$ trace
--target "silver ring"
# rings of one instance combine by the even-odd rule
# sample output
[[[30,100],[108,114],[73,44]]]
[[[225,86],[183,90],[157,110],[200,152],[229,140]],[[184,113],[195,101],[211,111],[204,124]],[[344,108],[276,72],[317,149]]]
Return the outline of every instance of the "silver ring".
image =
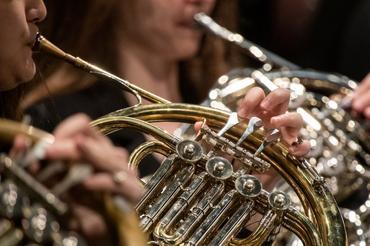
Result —
[[[127,172],[123,170],[120,170],[120,171],[113,173],[112,178],[112,179],[116,185],[121,185],[127,180],[128,176]]]

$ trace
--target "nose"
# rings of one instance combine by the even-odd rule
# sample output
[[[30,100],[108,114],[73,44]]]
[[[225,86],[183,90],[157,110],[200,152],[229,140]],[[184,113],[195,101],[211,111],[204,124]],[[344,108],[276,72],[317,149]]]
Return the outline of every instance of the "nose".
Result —
[[[26,13],[27,21],[29,22],[36,23],[40,22],[44,20],[47,14],[46,6],[45,5],[43,1],[44,0],[28,0],[28,4],[26,7]]]

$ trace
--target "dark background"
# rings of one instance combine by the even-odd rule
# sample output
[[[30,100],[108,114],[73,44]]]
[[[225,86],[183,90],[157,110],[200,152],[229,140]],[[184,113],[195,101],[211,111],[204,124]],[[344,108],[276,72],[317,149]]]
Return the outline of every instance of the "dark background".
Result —
[[[366,0],[318,0],[314,8],[307,8],[307,4],[316,0],[240,0],[240,13],[241,17],[240,28],[241,33],[248,39],[272,51],[305,68],[311,68],[323,71],[340,73],[359,81],[368,73],[370,65],[370,1]]]

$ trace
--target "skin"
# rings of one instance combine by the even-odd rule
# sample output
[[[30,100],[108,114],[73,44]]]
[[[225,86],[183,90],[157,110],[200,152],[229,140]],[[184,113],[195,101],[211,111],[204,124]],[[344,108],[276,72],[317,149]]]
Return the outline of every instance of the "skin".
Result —
[[[86,188],[99,189],[92,180],[96,180],[96,184],[101,184],[101,189],[107,186],[107,176],[111,177],[112,173],[123,170],[128,172],[128,178],[120,187],[116,184],[112,185],[113,182],[111,178],[108,187],[110,191],[120,191],[130,201],[134,203],[138,200],[142,193],[143,189],[138,184],[135,171],[129,170],[126,165],[122,165],[122,159],[127,159],[127,154],[123,149],[113,146],[109,139],[101,134],[98,130],[89,126],[90,119],[83,115],[75,115],[61,123],[54,132],[55,138],[55,143],[48,148],[45,158],[49,160],[54,160],[67,159],[73,161],[89,161],[98,171],[105,170],[105,175],[98,174],[86,180]],[[39,0],[7,0],[5,1],[0,1],[0,28],[5,35],[0,35],[0,90],[5,90],[13,88],[21,83],[31,79],[35,74],[35,65],[32,55],[32,48],[38,28],[37,23],[43,20],[46,16],[46,10],[43,1]],[[29,146],[29,141],[21,137],[15,139],[14,146],[11,154],[15,156],[17,152],[24,150]],[[122,189],[123,186],[130,188],[128,189]],[[108,163],[107,167],[103,164]]]
[[[215,0],[137,0],[135,1],[121,1],[120,7],[122,16],[119,20],[121,26],[126,27],[123,29],[119,29],[124,37],[125,46],[136,49],[135,52],[140,52],[139,48],[143,54],[156,56],[163,60],[174,61],[182,60],[193,57],[199,49],[202,33],[201,29],[197,27],[193,20],[193,15],[199,12],[211,13],[215,5]]]
[[[84,181],[84,186],[91,191],[108,191],[121,194],[132,203],[136,203],[140,198],[143,193],[143,189],[137,178],[137,174],[136,170],[129,169],[127,165],[123,165],[124,160],[128,160],[128,152],[122,148],[114,146],[111,141],[97,130],[89,125],[91,121],[85,114],[78,114],[64,120],[54,131],[55,143],[47,149],[45,159],[55,160],[66,159],[73,161],[85,161],[92,164],[95,168],[96,172]],[[122,170],[127,174],[127,178],[120,184],[115,183],[112,178],[112,174]]]
[[[238,115],[243,118],[249,118],[253,116],[257,116],[263,120],[265,128],[276,128],[280,130],[282,134],[282,139],[289,147],[289,151],[296,156],[304,156],[310,149],[309,141],[305,140],[301,144],[293,146],[293,143],[296,142],[299,135],[299,131],[304,125],[302,117],[297,113],[287,113],[290,95],[288,90],[282,89],[277,89],[270,93],[266,96],[262,89],[258,87],[254,87],[249,91],[247,93],[239,106]]]
[[[362,114],[369,120],[370,120],[370,72],[362,81],[358,87],[355,91],[352,97],[352,108],[356,111]]]
[[[122,148],[114,146],[108,138],[100,133],[98,130],[90,126],[91,119],[83,114],[76,114],[63,121],[52,134],[56,137],[54,143],[47,148],[43,160],[67,160],[72,163],[90,163],[94,168],[94,173],[83,181],[81,185],[85,188],[87,193],[94,192],[106,192],[121,195],[125,200],[133,205],[137,203],[143,194],[144,190],[138,179],[136,170],[129,169],[126,164],[128,159],[128,153]],[[78,198],[69,204],[77,223],[71,224],[71,228],[81,232],[90,242],[94,242],[99,245],[107,241],[107,236],[109,236],[108,228],[101,214],[93,209],[87,206],[79,204]],[[29,146],[29,141],[23,136],[17,136],[14,142],[13,148],[11,152],[11,156],[15,157],[20,153],[26,151]],[[113,181],[113,173],[124,171],[126,177],[122,182],[118,183]],[[30,172],[37,172],[40,166],[36,160],[30,167]]]
[[[138,0],[136,1],[121,1],[119,8],[121,17],[117,22],[118,56],[119,64],[123,64],[119,67],[119,75],[125,78],[141,87],[173,102],[181,102],[182,100],[179,88],[178,66],[180,61],[193,57],[198,52],[202,35],[202,31],[194,25],[193,15],[198,12],[202,12],[211,13],[215,4],[215,0]],[[133,104],[134,100],[129,101]]]
[[[139,0],[135,1],[121,1],[121,20],[117,25],[119,44],[123,44],[118,48],[120,63],[120,76],[153,93],[174,102],[181,102],[182,100],[179,89],[178,66],[179,61],[192,57],[198,52],[202,35],[202,31],[193,24],[193,15],[198,12],[211,13],[215,4],[215,0]],[[261,89],[254,88],[245,97],[239,108],[239,115],[244,118],[248,118],[253,115],[261,116],[262,112],[267,113],[263,118],[266,124],[281,129],[283,134],[283,139],[291,148],[291,153],[301,156],[309,152],[309,145],[307,141],[296,147],[290,145],[297,140],[299,129],[304,125],[301,117],[295,113],[286,113],[289,97],[288,91],[282,90],[271,93],[266,97]],[[171,132],[179,126],[171,124],[160,125]],[[128,97],[132,105],[136,102],[134,98]],[[268,110],[264,107],[279,104],[278,108],[271,106]],[[273,119],[271,118],[280,114],[284,115]],[[263,102],[263,106],[258,106]]]
[[[56,141],[53,145],[48,148],[45,158],[53,160],[67,159],[74,161],[86,161],[92,164],[97,171],[83,182],[84,187],[91,191],[101,191],[117,193],[121,195],[134,204],[139,200],[144,191],[138,181],[136,172],[128,168],[124,160],[128,160],[128,153],[122,148],[114,147],[110,141],[95,129],[89,126],[90,119],[84,115],[80,114],[66,120],[58,126],[54,133]],[[296,140],[299,130],[304,125],[301,117],[296,113],[289,113],[281,114],[286,111],[289,100],[289,94],[287,90],[279,89],[265,96],[260,88],[253,88],[245,97],[240,106],[239,111],[239,116],[247,118],[252,115],[256,115],[262,118],[265,124],[280,129],[283,135],[283,139],[289,144]],[[94,211],[84,206],[74,205],[73,210],[80,223],[80,230],[91,239],[100,238],[108,233],[107,228],[100,215]],[[291,153],[298,156],[308,153],[309,145],[306,141],[304,143],[290,149]],[[115,183],[111,174],[122,170],[126,173],[128,178],[120,184]],[[270,181],[274,178],[267,176],[260,179]],[[92,218],[88,220],[83,219],[87,217]]]
[[[84,184],[87,190],[109,191],[120,194],[129,202],[136,203],[144,191],[137,178],[136,172],[128,169],[127,165],[123,165],[128,156],[125,150],[114,146],[107,137],[103,136],[100,132],[89,125],[90,119],[80,114],[67,119],[58,126],[54,133],[55,137],[55,142],[47,148],[44,160],[65,160],[90,163],[95,169],[95,174],[86,179]],[[32,58],[32,48],[38,29],[36,25],[46,17],[46,10],[43,1],[39,0],[2,0],[0,4],[0,30],[4,33],[0,37],[0,91],[13,89],[20,84],[29,80],[35,75],[35,64]],[[99,215],[90,209],[76,205],[72,205],[72,209],[80,222],[80,228],[84,234],[93,238],[101,234],[106,235],[106,228]],[[22,136],[17,136],[10,155],[15,157],[30,148],[30,141]],[[113,182],[112,174],[118,171],[123,171],[127,173],[127,178],[119,184]],[[30,169],[37,171],[38,164],[34,163]],[[86,221],[86,217],[93,218]]]
[[[214,6],[214,0],[137,0],[133,1],[122,1],[122,16],[126,16],[117,26],[118,39],[122,45],[118,56],[123,65],[119,71],[121,76],[154,93],[176,102],[181,100],[178,88],[178,62],[193,56],[197,53],[200,45],[201,33],[192,23],[193,14],[200,11],[210,13]],[[102,191],[120,194],[130,202],[136,203],[144,192],[142,187],[137,180],[137,173],[127,168],[128,153],[124,150],[115,146],[96,129],[89,125],[90,119],[83,115],[79,114],[67,119],[58,126],[54,132],[55,142],[46,150],[45,159],[50,160],[68,160],[78,162],[89,162],[95,169],[95,173],[83,182],[84,187],[91,191]],[[0,40],[1,47],[0,60],[3,65],[0,69],[1,90],[11,89],[33,77],[35,73],[35,65],[32,59],[31,51],[32,41],[37,30],[36,24],[45,18],[46,11],[42,1],[34,0],[8,0],[0,2],[0,27],[7,35],[3,35]],[[282,129],[284,140],[290,145],[297,137],[298,131],[302,126],[302,120],[298,115],[286,113],[290,93],[284,90],[277,90],[267,96],[260,92],[258,88],[253,88],[245,97],[239,108],[239,116],[246,118],[255,115],[260,116],[266,124]],[[81,226],[84,234],[93,238],[103,234],[107,234],[107,229],[99,216],[94,212],[85,207],[75,206],[76,216],[80,216]],[[28,141],[20,136],[15,142],[13,154],[26,149]],[[119,171],[124,171],[128,177],[120,184],[113,181],[113,174]],[[291,152],[298,155],[305,153],[305,145],[301,144]],[[133,11],[126,12],[128,8],[126,4],[133,4]],[[128,19],[136,21],[134,26],[126,24]],[[86,220],[86,216],[94,219]]]
[[[46,15],[46,10],[43,1],[39,0],[2,0],[0,3],[0,28],[2,35],[0,35],[0,90],[7,90],[12,89],[21,83],[26,82],[32,79],[36,71],[34,62],[32,58],[32,48],[38,28],[37,27],[37,23],[43,20]]]

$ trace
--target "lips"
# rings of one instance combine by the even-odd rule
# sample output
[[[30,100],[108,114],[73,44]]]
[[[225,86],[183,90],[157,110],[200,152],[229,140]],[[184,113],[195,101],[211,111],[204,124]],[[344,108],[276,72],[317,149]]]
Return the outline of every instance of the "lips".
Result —
[[[199,25],[198,24],[194,19],[194,15],[195,15],[200,12],[205,12],[199,9],[192,9],[191,11],[187,11],[183,13],[183,15],[179,18],[177,23],[181,26],[194,29],[200,29]]]
[[[36,37],[38,36],[34,35],[32,39],[31,39],[27,42],[27,46],[30,46],[28,47],[33,48],[36,42]]]
[[[31,35],[30,35],[26,44],[28,46],[32,49],[34,46],[36,42],[37,38],[39,34],[38,30],[39,29],[35,28],[36,29],[31,31]]]
[[[192,19],[188,20],[182,21],[180,21],[178,23],[179,26],[191,29],[199,29],[199,25]]]

